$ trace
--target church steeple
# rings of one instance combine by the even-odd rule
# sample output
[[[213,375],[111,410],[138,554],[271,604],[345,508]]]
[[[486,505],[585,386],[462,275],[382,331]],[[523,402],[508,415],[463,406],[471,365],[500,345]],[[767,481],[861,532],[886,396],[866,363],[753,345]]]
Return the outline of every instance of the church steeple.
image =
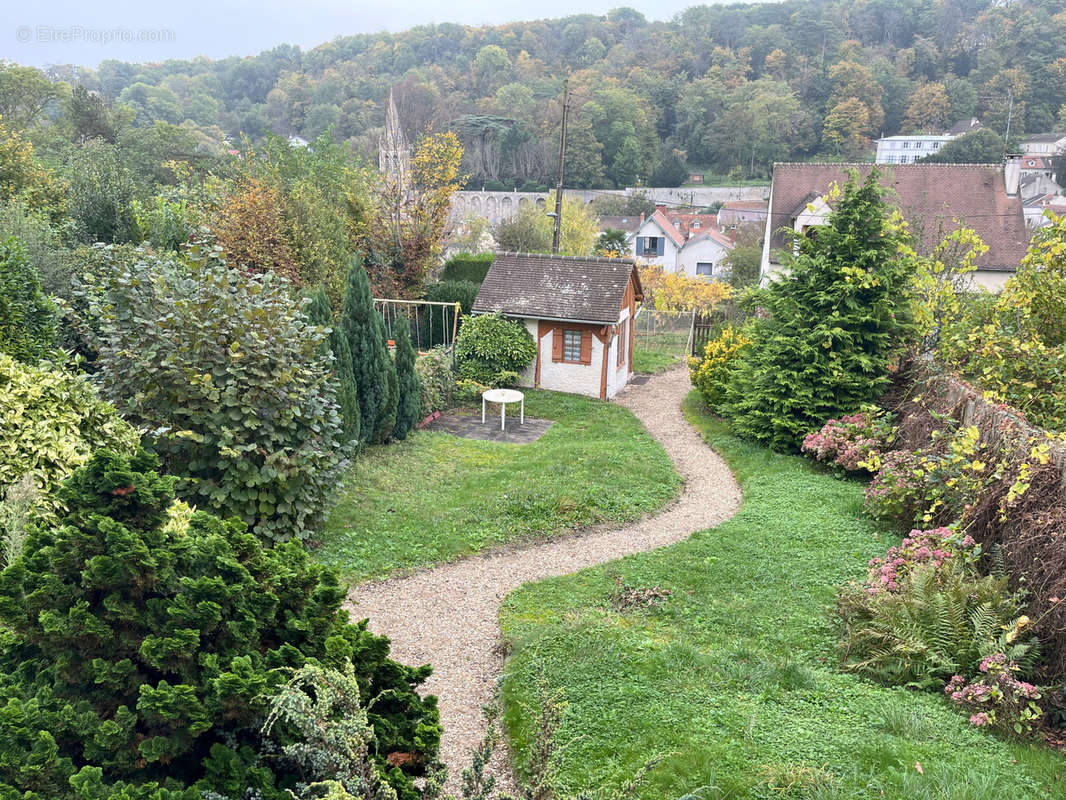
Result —
[[[410,171],[410,152],[407,141],[400,124],[392,90],[390,88],[386,118],[385,131],[379,139],[379,170],[393,183],[403,189],[407,188]]]

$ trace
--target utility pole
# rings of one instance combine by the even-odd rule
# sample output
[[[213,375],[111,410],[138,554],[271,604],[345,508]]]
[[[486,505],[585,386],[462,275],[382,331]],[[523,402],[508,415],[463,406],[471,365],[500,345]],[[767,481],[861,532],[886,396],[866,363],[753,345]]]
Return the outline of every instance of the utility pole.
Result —
[[[552,248],[552,253],[556,255],[559,251],[560,244],[564,166],[569,101],[568,78],[564,82],[564,90],[558,167]]]

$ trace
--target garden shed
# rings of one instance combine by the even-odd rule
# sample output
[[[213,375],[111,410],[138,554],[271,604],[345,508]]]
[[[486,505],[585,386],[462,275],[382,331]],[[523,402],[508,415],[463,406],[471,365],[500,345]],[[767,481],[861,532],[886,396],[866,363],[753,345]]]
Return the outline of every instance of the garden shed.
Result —
[[[535,361],[521,374],[521,385],[574,393],[609,399],[624,387],[633,374],[633,321],[637,302],[644,298],[635,262],[631,259],[562,256],[524,253],[497,253],[472,307],[473,314],[496,312],[523,323],[538,345]]]

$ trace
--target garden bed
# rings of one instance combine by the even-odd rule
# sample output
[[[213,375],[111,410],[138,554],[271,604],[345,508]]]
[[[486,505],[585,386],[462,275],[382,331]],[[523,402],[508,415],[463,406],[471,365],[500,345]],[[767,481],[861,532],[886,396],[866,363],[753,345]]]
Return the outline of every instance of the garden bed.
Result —
[[[424,430],[411,433],[406,441],[368,451],[349,469],[345,484],[354,488],[344,491],[326,524],[316,558],[337,567],[352,581],[381,577],[400,570],[446,561],[513,541],[546,537],[593,523],[629,521],[661,507],[676,495],[681,482],[666,454],[630,412],[621,406],[578,396],[542,391],[526,392],[526,415],[555,422],[538,441],[522,445],[465,439]]]
[[[559,762],[560,780],[573,790],[619,786],[651,759],[663,756],[636,797],[675,798],[704,785],[717,787],[701,797],[960,798],[1051,798],[1064,794],[1062,755],[1039,746],[1001,741],[973,727],[940,696],[884,687],[838,672],[837,633],[829,612],[837,586],[864,577],[869,560],[900,540],[863,515],[861,485],[835,479],[800,458],[780,455],[733,438],[725,424],[708,416],[694,393],[685,404],[688,416],[732,466],[744,488],[745,504],[731,521],[670,548],[523,588],[509,596],[500,615],[505,639],[511,650],[503,687],[506,725],[519,765],[529,751],[531,734],[522,704],[532,702],[540,676],[570,704],[557,738],[566,745]],[[672,592],[661,607],[617,613],[610,604],[617,574],[630,586],[659,586]]]

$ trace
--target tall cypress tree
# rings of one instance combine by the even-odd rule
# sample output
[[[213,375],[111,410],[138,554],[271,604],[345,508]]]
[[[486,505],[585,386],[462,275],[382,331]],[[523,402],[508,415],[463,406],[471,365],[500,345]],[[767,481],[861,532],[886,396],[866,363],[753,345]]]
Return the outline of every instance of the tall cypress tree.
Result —
[[[348,345],[360,416],[360,429],[364,441],[383,441],[391,430],[392,423],[389,419],[389,373],[394,371],[386,346],[383,321],[374,307],[368,277],[359,259],[353,257],[348,273],[346,291],[340,323],[340,333]],[[387,424],[388,428],[382,436],[381,431]]]
[[[395,350],[394,362],[396,370],[399,396],[395,423],[392,433],[393,438],[402,440],[418,421],[421,405],[421,389],[418,375],[415,370],[415,353],[412,346],[409,325],[405,317],[401,317],[394,328]]]
[[[343,423],[342,434],[345,442],[356,442],[360,437],[360,412],[357,394],[357,386],[352,367],[352,360],[348,343],[335,322],[329,299],[324,287],[320,286],[308,295],[310,302],[305,310],[311,323],[332,329],[329,337],[321,342],[320,351],[324,354],[332,352],[334,373],[337,383],[337,399]]]

